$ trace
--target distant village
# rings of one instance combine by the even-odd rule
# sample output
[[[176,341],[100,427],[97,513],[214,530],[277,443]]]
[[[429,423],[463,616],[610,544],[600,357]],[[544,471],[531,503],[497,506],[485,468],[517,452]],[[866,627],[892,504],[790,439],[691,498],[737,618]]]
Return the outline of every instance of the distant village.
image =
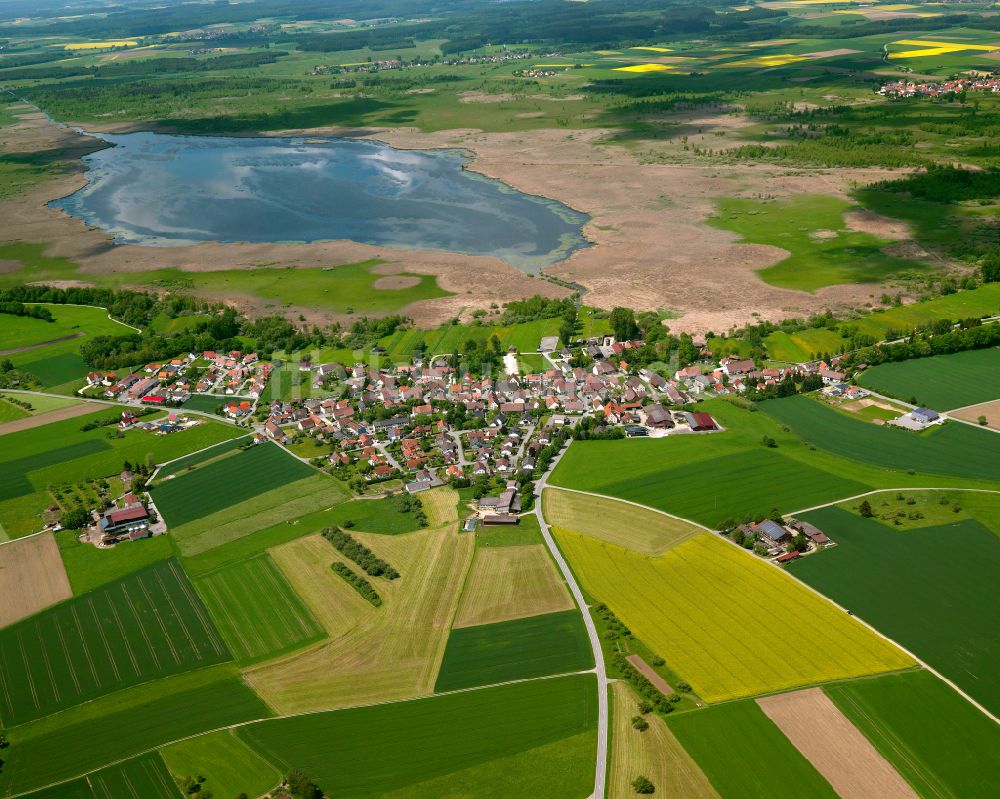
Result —
[[[877,93],[886,97],[904,98],[921,96],[934,97],[971,91],[989,92],[994,93],[1000,92],[1000,77],[993,75],[984,75],[980,76],[950,79],[940,82],[919,82],[903,80],[888,83],[879,88]]]

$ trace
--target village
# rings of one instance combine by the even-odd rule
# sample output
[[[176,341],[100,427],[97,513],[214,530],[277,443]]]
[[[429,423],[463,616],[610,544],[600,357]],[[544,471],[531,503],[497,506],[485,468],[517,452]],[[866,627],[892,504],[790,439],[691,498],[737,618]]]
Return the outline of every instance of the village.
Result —
[[[919,96],[934,97],[971,91],[995,93],[1000,92],[1000,77],[989,74],[979,74],[973,77],[955,78],[939,82],[930,81],[918,82],[903,80],[887,83],[878,89],[877,93],[883,96],[899,98],[907,98]]]

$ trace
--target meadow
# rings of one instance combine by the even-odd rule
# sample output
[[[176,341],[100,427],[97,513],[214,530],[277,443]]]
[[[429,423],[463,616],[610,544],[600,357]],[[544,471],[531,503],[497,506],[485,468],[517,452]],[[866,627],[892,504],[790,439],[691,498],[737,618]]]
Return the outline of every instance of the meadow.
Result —
[[[34,532],[40,528],[40,512],[53,501],[47,487],[116,475],[122,470],[125,461],[135,464],[145,462],[147,458],[162,462],[231,438],[241,432],[237,428],[217,422],[205,421],[192,428],[164,436],[155,435],[142,430],[128,430],[119,437],[114,428],[101,426],[85,431],[80,428],[88,423],[117,420],[121,411],[109,409],[5,435],[0,457],[0,523],[10,536],[16,536]]]
[[[230,566],[195,580],[194,585],[237,663],[246,664],[275,657],[321,639],[325,633],[266,553]]]
[[[203,789],[222,799],[236,796],[242,792],[254,797],[261,796],[278,784],[282,776],[275,767],[265,761],[231,730],[223,730],[182,741],[163,748],[159,751],[170,772],[175,778],[182,780],[186,777],[199,775],[205,778]]]
[[[11,745],[5,752],[5,764],[0,776],[0,790],[12,793],[29,791],[60,780],[69,780],[106,764],[124,759],[172,741],[240,722],[270,717],[273,713],[240,679],[233,667],[219,666],[197,672],[159,680],[110,695],[43,720],[7,730]],[[101,747],[78,746],[80,740],[101,740]]]
[[[992,348],[897,362],[884,363],[870,368],[860,375],[857,383],[872,390],[908,401],[915,397],[918,404],[940,410],[948,410],[1000,398],[1000,349]]]
[[[672,548],[663,556],[652,558],[566,530],[555,528],[556,539],[588,594],[607,604],[628,628],[708,702],[715,702],[844,678],[906,668],[914,664],[910,658],[768,564],[707,532]]]
[[[582,671],[593,668],[593,657],[582,620],[577,610],[560,612],[478,626],[452,629],[434,689],[438,693],[514,680]]]
[[[0,631],[0,683],[3,687],[0,717],[5,726],[20,724],[147,680],[195,669],[229,660],[230,656],[177,562],[169,559],[78,598],[60,604]]]
[[[1000,780],[1000,727],[928,671],[918,671],[825,686],[823,690],[875,747],[923,797],[961,797],[965,799],[991,799]]]
[[[116,799],[120,797],[139,797],[151,799],[177,799],[179,795],[178,788],[159,755],[154,752],[100,770],[85,777],[27,794],[28,799]]]
[[[760,408],[777,421],[788,426],[805,440],[821,449],[854,462],[865,463],[886,469],[904,469],[917,472],[995,482],[1000,474],[1000,442],[995,435],[964,424],[952,422],[920,433],[874,425],[838,412],[806,395],[762,402]],[[803,498],[802,507],[811,504]]]
[[[0,400],[0,424],[25,418],[31,415],[28,411],[17,406],[5,400]]]
[[[175,477],[223,458],[235,456],[241,448],[249,443],[249,435],[243,435],[179,458],[174,459],[160,467],[156,474],[157,480],[162,481],[169,477]]]
[[[1000,667],[1000,648],[990,634],[995,626],[989,598],[995,595],[995,579],[1000,567],[1000,538],[977,521],[968,519],[943,525],[900,531],[873,520],[860,517],[834,506],[803,515],[837,543],[837,547],[789,565],[790,572],[907,648],[950,679],[994,713],[1000,713],[1000,687],[988,677]],[[891,570],[884,567],[886,561],[894,564]]]
[[[888,255],[883,249],[893,242],[867,233],[849,230],[843,215],[857,206],[827,195],[796,195],[793,199],[764,201],[738,198],[725,198],[718,202],[718,211],[711,224],[737,233],[747,242],[778,247],[790,253],[784,260],[757,272],[764,281],[782,288],[811,292],[829,285],[881,282],[904,273],[924,273],[932,268],[926,263]]]
[[[596,726],[596,685],[592,675],[576,675],[557,679],[533,681],[430,698],[267,721],[240,728],[237,734],[270,761],[284,768],[299,767],[315,779],[325,792],[345,799],[387,793],[588,732]],[[577,777],[564,784],[561,773],[554,770],[541,795],[566,798],[582,796],[592,788],[593,749],[574,764],[578,770]],[[492,769],[487,785],[502,779],[501,772]],[[535,771],[545,773],[545,760],[535,762]]]
[[[225,510],[244,501],[316,474],[315,470],[292,457],[278,446],[268,442],[248,449],[232,457],[210,463],[197,469],[159,483],[152,492],[153,501],[169,525],[178,526],[202,517]]]
[[[837,799],[838,794],[751,699],[669,717],[667,725],[721,796],[745,799],[799,799],[807,795],[811,799]],[[752,741],[753,747],[739,744]]]

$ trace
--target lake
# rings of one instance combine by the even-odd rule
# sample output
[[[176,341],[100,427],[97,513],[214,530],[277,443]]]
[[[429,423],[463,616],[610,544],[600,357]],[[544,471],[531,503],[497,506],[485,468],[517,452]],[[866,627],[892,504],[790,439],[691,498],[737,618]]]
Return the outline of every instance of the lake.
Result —
[[[49,204],[113,235],[116,242],[163,245],[203,242],[309,242],[344,239],[381,246],[496,256],[527,273],[558,262],[587,244],[580,231],[589,217],[557,202],[519,192],[508,185],[464,169],[469,157],[455,150],[418,151],[397,149],[377,142],[335,138],[247,138],[170,135],[142,132],[118,135],[97,134],[112,146],[84,157],[88,184],[78,192]]]

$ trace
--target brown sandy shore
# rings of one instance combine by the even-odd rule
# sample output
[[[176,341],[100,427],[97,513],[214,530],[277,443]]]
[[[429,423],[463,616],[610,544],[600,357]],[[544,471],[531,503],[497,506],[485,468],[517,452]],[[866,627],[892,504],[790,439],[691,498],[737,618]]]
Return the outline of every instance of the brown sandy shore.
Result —
[[[414,129],[317,129],[279,134],[335,134],[378,139],[400,148],[463,148],[474,156],[469,168],[504,181],[522,191],[555,199],[592,216],[583,233],[594,244],[546,271],[553,276],[587,287],[586,303],[606,308],[624,304],[640,310],[670,309],[681,317],[670,322],[672,329],[698,333],[764,319],[774,320],[869,302],[882,291],[873,285],[827,287],[813,294],[776,288],[761,281],[755,271],[780,261],[787,253],[776,247],[738,243],[736,235],[705,224],[720,196],[785,196],[806,191],[845,196],[850,186],[880,180],[892,171],[873,169],[795,170],[773,165],[718,165],[684,163],[679,136],[690,133],[689,142],[710,141],[715,149],[726,145],[725,135],[745,122],[738,116],[721,114],[711,117],[679,117],[676,138],[642,144],[671,163],[642,163],[636,151],[606,143],[611,130],[549,130],[498,134],[462,129],[426,134]],[[258,267],[264,265],[315,267],[379,257],[392,263],[391,271],[437,275],[440,286],[456,296],[414,303],[403,311],[427,327],[480,307],[530,295],[565,296],[567,289],[521,272],[496,258],[436,252],[406,251],[342,241],[307,244],[201,244],[177,247],[113,245],[107,235],[44,205],[48,200],[71,193],[85,183],[81,173],[49,181],[13,201],[0,202],[0,240],[52,242],[46,254],[66,257],[80,264],[79,280],[91,274],[136,272],[171,267],[192,271]],[[71,146],[93,150],[93,141],[46,122],[40,113],[28,112],[20,124],[3,129],[0,147],[29,150]],[[906,236],[897,226],[870,216],[857,219],[858,227],[895,239]],[[226,300],[246,311],[265,310],[264,302],[251,296],[230,296]],[[282,308],[285,313],[303,314],[311,322],[333,321],[336,316],[305,308]],[[138,126],[92,125],[91,129],[123,132]]]

